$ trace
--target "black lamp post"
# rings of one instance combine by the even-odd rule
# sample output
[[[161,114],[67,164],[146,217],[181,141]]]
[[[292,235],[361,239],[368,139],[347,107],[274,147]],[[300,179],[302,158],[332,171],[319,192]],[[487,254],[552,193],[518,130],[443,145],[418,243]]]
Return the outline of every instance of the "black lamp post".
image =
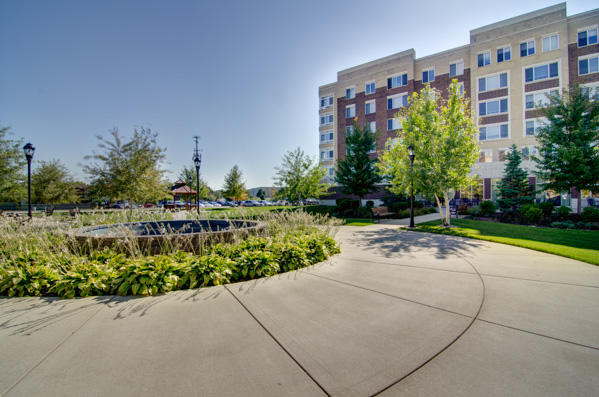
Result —
[[[414,153],[414,149],[413,145],[409,145],[408,149],[409,157],[411,165],[411,184],[410,205],[410,223],[409,227],[412,228],[416,227],[415,226],[414,221],[414,207],[413,203],[414,201],[413,180],[413,165],[415,156]]]
[[[28,164],[28,213],[29,219],[32,219],[32,213],[31,192],[31,162],[35,151],[35,147],[31,143],[27,143],[23,148]]]
[[[201,164],[201,153],[200,153],[196,150],[193,157],[193,161],[196,169],[196,180],[197,184],[196,187],[197,187],[196,196],[197,212],[199,217],[199,172]]]

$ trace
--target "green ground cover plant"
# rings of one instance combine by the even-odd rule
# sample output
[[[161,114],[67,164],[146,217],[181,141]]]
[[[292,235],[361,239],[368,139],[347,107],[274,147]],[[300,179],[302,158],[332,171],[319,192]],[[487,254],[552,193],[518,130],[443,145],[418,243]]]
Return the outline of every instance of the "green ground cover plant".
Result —
[[[440,226],[440,221],[432,221],[417,225],[416,231],[459,236],[507,244],[531,249],[579,260],[593,264],[599,265],[599,231],[579,230],[566,230],[542,227],[535,227],[494,222],[463,219],[452,221],[458,227],[448,228]]]
[[[341,251],[333,238],[340,221],[326,216],[311,215],[301,211],[266,212],[258,213],[241,209],[235,214],[237,219],[257,219],[267,224],[267,232],[262,236],[254,236],[232,243],[220,243],[203,247],[197,254],[181,251],[174,247],[166,247],[161,255],[144,255],[134,249],[127,254],[108,248],[87,253],[76,249],[66,232],[84,225],[128,221],[128,214],[110,213],[91,213],[77,218],[68,223],[58,221],[53,217],[32,222],[26,222],[4,217],[0,218],[0,295],[17,296],[57,296],[68,298],[98,295],[154,295],[176,290],[218,285],[272,275],[301,268],[324,260]],[[161,213],[141,210],[133,213],[136,220],[150,220],[187,217],[192,218],[196,213]]]

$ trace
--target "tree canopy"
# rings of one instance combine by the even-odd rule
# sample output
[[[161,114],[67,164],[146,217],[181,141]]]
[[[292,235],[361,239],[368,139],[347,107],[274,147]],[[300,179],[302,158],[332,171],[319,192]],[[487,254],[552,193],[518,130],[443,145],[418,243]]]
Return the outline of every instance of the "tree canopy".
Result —
[[[532,158],[538,164],[536,173],[544,182],[544,188],[561,192],[576,188],[580,199],[582,190],[588,189],[594,191],[599,191],[599,151],[597,145],[599,141],[599,98],[590,98],[589,93],[578,86],[574,85],[560,94],[549,96],[549,105],[542,110],[548,122],[540,128],[537,138],[541,158]],[[579,198],[577,206],[577,213],[581,211],[581,201]]]
[[[71,175],[66,166],[56,159],[49,161],[40,161],[36,166],[32,174],[32,202],[46,204],[73,203],[79,201],[75,183]]]
[[[0,202],[18,202],[26,196],[25,175],[27,163],[22,150],[22,140],[16,140],[10,139],[10,127],[0,127]]]
[[[187,183],[191,180],[192,182],[190,187],[194,190],[198,190],[197,187],[197,178],[195,166],[184,166],[177,178]],[[198,195],[200,199],[207,199],[211,197],[212,189],[208,185],[202,178],[200,173],[199,184],[199,188]]]
[[[413,93],[409,100],[409,106],[401,110],[397,115],[401,125],[397,138],[397,144],[389,143],[390,149],[384,152],[379,163],[379,168],[382,175],[390,180],[391,191],[398,194],[406,193],[413,179],[415,191],[427,196],[432,196],[436,200],[444,225],[450,224],[449,200],[450,190],[471,185],[474,177],[469,173],[479,154],[478,135],[471,113],[469,100],[461,94],[457,81],[453,80],[449,88],[447,100],[443,99],[440,92],[427,85],[418,93]],[[413,169],[411,168],[408,153],[408,146],[412,146],[415,157]],[[446,209],[444,215],[440,198],[443,198]]]
[[[307,155],[298,147],[296,150],[287,152],[283,157],[281,166],[275,168],[276,172],[274,179],[274,185],[280,188],[276,196],[294,202],[310,198],[317,198],[326,193],[328,189],[328,184],[320,182],[327,171],[320,167],[319,164]]]
[[[266,192],[261,188],[257,191],[256,196],[262,200],[265,200],[266,196]]]
[[[335,180],[342,188],[343,193],[357,195],[360,199],[360,206],[363,197],[370,192],[376,190],[376,185],[382,181],[382,178],[378,171],[376,158],[371,158],[370,155],[376,148],[376,140],[378,132],[374,131],[370,131],[368,127],[360,128],[355,122],[353,132],[345,137],[345,141],[347,149],[346,155],[342,160],[338,160],[336,169]]]
[[[245,184],[242,173],[238,166],[234,165],[227,175],[225,177],[225,182],[223,188],[223,195],[228,198],[234,200],[244,200],[247,196]]]

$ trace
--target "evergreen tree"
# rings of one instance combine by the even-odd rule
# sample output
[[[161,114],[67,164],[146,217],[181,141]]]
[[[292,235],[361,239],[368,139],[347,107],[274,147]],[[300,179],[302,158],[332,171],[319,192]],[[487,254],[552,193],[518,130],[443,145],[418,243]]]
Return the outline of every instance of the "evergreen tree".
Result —
[[[228,198],[235,200],[243,200],[247,195],[246,191],[245,184],[242,178],[242,173],[238,166],[234,165],[227,175],[225,177],[225,182],[223,188],[223,195]]]
[[[257,191],[256,196],[262,200],[265,200],[266,196],[266,192],[261,188]]]
[[[360,207],[363,197],[368,193],[376,190],[376,185],[382,181],[382,177],[378,172],[376,158],[371,158],[370,153],[376,149],[376,143],[377,131],[370,131],[368,127],[360,128],[354,122],[353,131],[345,137],[347,152],[345,158],[337,161],[337,168],[335,176],[335,181],[342,186],[343,193],[357,195],[360,200]]]
[[[573,186],[580,193],[577,202],[577,214],[581,209],[581,202],[580,197],[582,190],[599,191],[599,151],[596,144],[599,140],[599,98],[590,98],[588,92],[575,85],[568,90],[564,90],[561,95],[551,95],[549,105],[542,110],[549,123],[541,127],[537,139],[540,145],[541,158],[532,158],[538,165],[537,175],[545,181],[544,187],[558,192],[569,191]]]
[[[501,181],[498,185],[499,193],[498,203],[504,212],[510,211],[514,214],[523,204],[532,203],[534,199],[528,181],[528,176],[527,172],[521,168],[521,164],[522,160],[521,155],[516,146],[512,145],[511,150],[505,156],[506,161],[505,166],[504,175]]]

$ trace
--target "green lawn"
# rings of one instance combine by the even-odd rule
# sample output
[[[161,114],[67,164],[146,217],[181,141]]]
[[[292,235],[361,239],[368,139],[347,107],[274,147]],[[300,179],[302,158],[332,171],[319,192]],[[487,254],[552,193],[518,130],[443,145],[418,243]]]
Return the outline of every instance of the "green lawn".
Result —
[[[507,244],[536,250],[575,259],[593,264],[599,265],[599,231],[571,230],[534,227],[493,222],[461,219],[457,220],[452,220],[452,224],[459,227],[447,228],[439,226],[441,221],[432,221],[417,225],[416,231],[451,235],[471,238]]]
[[[342,218],[345,222],[344,226],[365,226],[370,225],[374,223],[372,219],[368,218]]]

